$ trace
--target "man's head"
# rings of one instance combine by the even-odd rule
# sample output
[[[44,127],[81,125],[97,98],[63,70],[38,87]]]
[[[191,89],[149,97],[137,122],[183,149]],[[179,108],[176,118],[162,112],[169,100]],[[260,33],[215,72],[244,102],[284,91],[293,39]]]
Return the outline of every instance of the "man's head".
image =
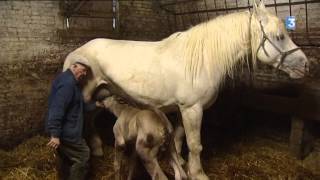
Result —
[[[73,63],[71,67],[70,68],[70,69],[74,75],[76,80],[79,81],[83,80],[86,76],[90,68],[90,66],[88,62],[84,60],[76,60],[74,64]]]

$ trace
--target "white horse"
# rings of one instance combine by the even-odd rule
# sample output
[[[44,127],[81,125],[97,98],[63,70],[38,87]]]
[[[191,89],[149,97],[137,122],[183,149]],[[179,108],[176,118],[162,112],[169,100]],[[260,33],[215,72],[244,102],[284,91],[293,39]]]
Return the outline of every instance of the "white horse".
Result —
[[[69,54],[64,65],[64,70],[78,59],[86,59],[90,64],[92,72],[83,91],[85,99],[90,100],[93,92],[99,84],[111,82],[116,85],[131,98],[137,102],[160,108],[178,107],[181,113],[189,150],[188,165],[188,171],[190,179],[208,179],[202,168],[200,157],[202,149],[200,134],[203,110],[216,100],[219,88],[227,75],[231,75],[236,65],[246,61],[250,56],[254,65],[257,59],[264,63],[271,65],[287,73],[293,78],[299,78],[303,77],[308,65],[307,57],[290,39],[281,20],[267,11],[263,3],[258,5],[254,2],[253,12],[239,12],[222,16],[195,26],[186,31],[175,33],[162,41],[152,42],[144,42],[106,39],[94,39]],[[181,149],[181,140],[176,147],[179,153]]]

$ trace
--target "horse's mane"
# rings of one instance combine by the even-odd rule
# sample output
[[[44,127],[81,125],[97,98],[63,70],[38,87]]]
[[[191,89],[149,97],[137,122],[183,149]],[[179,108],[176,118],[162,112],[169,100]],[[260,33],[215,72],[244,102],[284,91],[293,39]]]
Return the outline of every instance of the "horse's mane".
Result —
[[[249,54],[252,54],[252,61],[253,67],[255,67],[256,61],[256,51],[259,45],[261,38],[261,30],[257,21],[252,21],[255,17],[254,15],[250,18],[251,14],[248,12],[241,12],[220,16],[214,19],[195,26],[186,31],[175,33],[163,40],[163,46],[179,47],[183,54],[182,58],[186,61],[185,68],[185,72],[186,78],[188,78],[194,83],[201,71],[206,70],[210,77],[214,76],[217,72],[221,73],[220,82],[225,75],[233,76],[234,69],[239,62],[248,62],[248,58]],[[251,27],[249,29],[249,23]]]

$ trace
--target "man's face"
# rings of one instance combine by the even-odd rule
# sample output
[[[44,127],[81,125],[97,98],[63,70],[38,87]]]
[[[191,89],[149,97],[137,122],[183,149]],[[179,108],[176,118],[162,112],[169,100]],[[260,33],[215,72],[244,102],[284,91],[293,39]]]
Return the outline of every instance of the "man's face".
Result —
[[[83,80],[87,74],[87,69],[84,65],[78,64],[74,64],[72,68],[73,68],[73,72],[76,80],[79,81]]]

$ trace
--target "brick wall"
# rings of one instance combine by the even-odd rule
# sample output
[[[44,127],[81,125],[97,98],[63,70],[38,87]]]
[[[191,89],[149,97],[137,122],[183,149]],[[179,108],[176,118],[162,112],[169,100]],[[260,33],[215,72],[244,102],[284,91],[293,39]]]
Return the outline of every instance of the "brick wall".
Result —
[[[0,42],[1,52],[0,57],[1,63],[5,62],[9,62],[22,59],[29,59],[34,56],[45,51],[56,49],[58,49],[58,45],[56,44],[57,38],[55,30],[58,28],[62,28],[63,25],[61,17],[59,17],[59,5],[58,1],[0,1],[0,25],[1,29],[0,34]]]
[[[152,1],[120,1],[118,10],[120,23],[119,32],[112,28],[112,19],[114,15],[112,11],[112,1],[86,1],[83,5],[78,7],[79,1],[71,1],[68,7],[60,1],[51,0],[43,1],[33,0],[35,1],[0,1],[0,118],[0,147],[9,147],[17,143],[23,139],[36,133],[43,131],[43,122],[46,110],[47,98],[51,83],[54,78],[61,70],[65,56],[74,49],[89,40],[98,37],[141,40],[156,40],[160,39],[168,34],[166,17],[163,12],[155,10]],[[66,27],[67,8],[72,9],[79,8],[69,16],[69,28]]]
[[[121,39],[140,40],[159,40],[165,37],[174,32],[174,24],[170,23],[172,16],[159,8],[159,4],[158,1],[148,0],[150,1],[138,1],[119,1],[119,13],[120,19],[119,17],[120,25],[119,30]]]

